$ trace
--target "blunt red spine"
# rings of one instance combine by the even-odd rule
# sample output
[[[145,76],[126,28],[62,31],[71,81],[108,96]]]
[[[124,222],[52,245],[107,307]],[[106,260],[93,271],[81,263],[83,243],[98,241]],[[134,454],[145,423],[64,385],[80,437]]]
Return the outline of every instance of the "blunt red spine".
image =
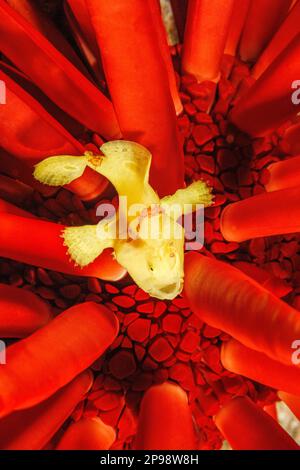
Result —
[[[289,365],[282,364],[268,357],[264,354],[249,348],[234,339],[232,339],[223,344],[221,354],[221,361],[225,369],[235,374],[242,375],[250,379],[266,385],[277,390],[282,390],[300,396],[300,369],[292,364],[292,354],[294,351],[291,347],[291,360]]]
[[[3,0],[0,1],[0,11],[3,19],[0,29],[0,38],[2,45],[2,52],[36,83],[46,95],[65,111],[80,122],[109,139],[120,137],[120,131],[111,102],[70,62],[37,30]],[[47,69],[48,73],[44,74],[43,69]],[[56,80],[50,80],[51,75]],[[35,61],[30,60],[34,55]]]
[[[168,76],[170,90],[173,100],[177,116],[183,111],[183,106],[179,94],[176,77],[173,65],[169,46],[167,40],[167,35],[165,27],[162,19],[160,5],[159,7],[159,2],[151,0],[147,0],[151,11],[153,23],[156,31],[157,35],[158,42],[160,47],[161,55],[164,61]]]
[[[184,293],[193,311],[204,321],[213,327],[221,329],[250,348],[264,353],[273,359],[288,365],[291,363],[291,354],[293,341],[300,336],[300,318],[298,312],[289,305],[276,297],[259,284],[231,265],[196,253],[191,252],[185,255],[185,280]],[[258,330],[257,326],[258,320],[260,325]]]
[[[135,448],[141,450],[147,450],[151,449],[160,450],[183,450],[195,448],[195,435],[193,427],[192,417],[188,402],[187,396],[181,388],[174,384],[169,383],[165,383],[150,388],[145,394],[142,401],[139,416],[137,433],[135,443]]]
[[[55,450],[108,450],[113,444],[116,438],[116,434],[113,428],[107,425],[98,417],[91,418],[83,418],[77,422],[70,425],[61,438]]]
[[[74,306],[66,310],[45,326],[26,338],[10,346],[7,350],[7,363],[0,371],[0,388],[1,400],[0,413],[2,417],[13,411],[28,408],[37,404],[46,399],[68,383],[100,357],[113,342],[118,334],[119,324],[117,318],[112,311],[101,305],[91,302],[85,302]]]
[[[224,51],[226,55],[227,54],[234,56],[236,55],[237,50],[239,42],[247,16],[250,4],[250,0],[235,0],[232,13],[230,20],[230,23]]]
[[[64,55],[84,74],[88,76],[87,70],[69,43],[54,24],[37,6],[34,1],[26,0],[7,0],[7,3],[43,35]]]
[[[4,257],[25,263],[69,274],[84,276],[92,276],[108,280],[117,280],[122,278],[126,272],[113,258],[110,250],[106,250],[92,263],[82,269],[74,264],[69,258],[66,248],[63,243],[62,232],[64,228],[63,225],[37,219],[29,219],[15,215],[6,213],[0,213],[1,226],[2,228],[0,236],[0,255]]]
[[[265,187],[268,192],[293,187],[299,186],[300,182],[300,156],[295,156],[282,161],[277,162],[272,164],[268,166],[268,172],[269,174],[267,184],[266,182]]]
[[[13,412],[0,420],[0,447],[4,450],[42,450],[69,417],[78,403],[82,400],[91,387],[93,382],[93,376],[90,370],[86,370],[80,374],[46,400],[28,409]]]
[[[300,12],[300,3],[296,3],[293,7],[266,47],[260,56],[255,65],[252,71],[252,76],[257,80],[263,73],[282,51],[283,51],[299,32]]]
[[[270,416],[248,398],[246,397],[236,397],[226,404],[215,417],[216,424],[224,436],[235,450],[299,450],[299,446],[296,443],[282,427]]]
[[[28,336],[38,329],[46,325],[52,318],[51,310],[47,303],[31,292],[16,287],[3,284],[0,284],[0,336],[3,338],[22,338]]]
[[[7,105],[0,107],[0,114],[1,120],[0,129],[3,134],[2,145],[5,152],[11,154],[21,161],[20,176],[23,180],[36,187],[40,186],[31,176],[33,165],[47,156],[67,154],[76,155],[82,155],[85,151],[83,146],[54,119],[41,104],[20,87],[20,86],[5,73],[0,70],[0,77],[6,84]],[[71,183],[68,188],[84,200],[90,200],[102,193],[107,186],[107,180],[100,175],[88,168],[82,177]],[[7,166],[11,166],[14,173],[14,160],[9,165],[9,158],[5,158]],[[16,109],[18,113],[19,120],[15,119]],[[32,134],[32,128],[36,130]]]
[[[220,69],[231,18],[234,0],[227,0],[225,3],[221,0],[190,0],[188,7],[187,20],[185,32],[182,62],[184,72],[195,76],[199,82],[209,80],[214,81],[218,81],[220,77]],[[209,45],[205,40],[208,36],[210,37]]]
[[[298,232],[300,229],[300,190],[298,186],[264,193],[230,204],[223,210],[221,218],[221,232],[226,240],[241,242],[253,238]]]
[[[246,62],[252,62],[258,58],[284,19],[288,12],[291,4],[291,0],[255,0],[251,2],[246,21],[243,31],[239,47],[239,54],[242,60]]]
[[[107,2],[103,0],[88,0],[87,4],[90,12],[101,54],[105,75],[122,133],[125,139],[138,142],[148,148],[152,154],[152,163],[150,173],[150,182],[156,191],[162,196],[172,193],[183,186],[183,153],[178,131],[174,106],[169,87],[168,76],[164,61],[161,55],[159,43],[153,22],[149,20],[151,13],[148,2],[141,2],[137,0]],[[139,48],[136,47],[136,37],[137,27],[139,32]],[[128,19],[120,22],[120,17]]]
[[[231,120],[238,128],[252,136],[263,136],[273,131],[288,120],[296,116],[299,111],[299,105],[293,103],[292,98],[293,89],[292,85],[299,73],[300,68],[298,59],[300,48],[300,34],[298,34],[279,55],[274,61],[253,85],[248,92],[244,94],[234,107],[230,115]]]

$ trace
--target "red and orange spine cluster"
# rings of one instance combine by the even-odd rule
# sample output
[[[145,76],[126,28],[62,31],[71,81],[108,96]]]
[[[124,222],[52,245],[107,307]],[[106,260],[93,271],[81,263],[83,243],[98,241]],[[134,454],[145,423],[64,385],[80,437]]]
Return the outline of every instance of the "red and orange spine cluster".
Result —
[[[31,1],[0,0],[0,51],[0,79],[6,83],[7,103],[0,106],[1,155],[0,199],[0,337],[16,340],[6,349],[6,364],[0,364],[0,449],[55,449],[59,450],[156,449],[176,450],[220,448],[225,437],[234,449],[300,449],[277,421],[275,402],[283,400],[300,420],[299,365],[292,362],[293,342],[300,339],[300,307],[299,144],[298,106],[291,99],[292,85],[299,71],[300,36],[298,30],[299,4],[288,0],[199,0],[171,1],[182,45],[172,47],[171,55],[157,0],[65,1],[64,12],[71,31],[66,33]],[[86,150],[96,154],[104,141],[124,138],[141,143],[153,153],[149,181],[161,197],[169,194],[200,178],[211,184],[215,195],[214,205],[205,211],[204,246],[199,253],[186,253],[184,294],[171,301],[156,300],[137,287],[107,249],[91,264],[81,269],[70,260],[61,235],[66,226],[97,223],[95,212],[98,203],[110,201],[115,195],[105,179],[90,169],[70,185],[61,189],[43,187],[31,178],[34,164],[52,155],[82,155]],[[67,39],[72,34],[79,49],[75,52]]]

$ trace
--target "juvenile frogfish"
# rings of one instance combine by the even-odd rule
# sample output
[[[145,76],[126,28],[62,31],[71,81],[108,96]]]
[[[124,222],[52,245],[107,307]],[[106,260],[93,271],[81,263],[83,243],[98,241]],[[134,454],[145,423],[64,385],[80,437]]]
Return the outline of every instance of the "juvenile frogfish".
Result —
[[[126,269],[137,285],[152,296],[161,299],[173,299],[182,291],[184,275],[184,248],[185,236],[182,221],[183,217],[197,209],[197,205],[210,206],[213,200],[211,189],[204,181],[197,181],[171,195],[161,199],[149,183],[149,174],[151,163],[151,153],[142,145],[128,141],[118,140],[105,143],[100,147],[101,155],[93,155],[90,151],[81,156],[55,156],[47,158],[35,166],[34,177],[40,182],[53,186],[63,186],[80,177],[87,166],[107,178],[115,188],[119,197],[119,207],[110,218],[105,218],[95,225],[65,228],[62,235],[70,257],[76,265],[83,267],[94,261],[106,248],[112,248],[115,258]]]

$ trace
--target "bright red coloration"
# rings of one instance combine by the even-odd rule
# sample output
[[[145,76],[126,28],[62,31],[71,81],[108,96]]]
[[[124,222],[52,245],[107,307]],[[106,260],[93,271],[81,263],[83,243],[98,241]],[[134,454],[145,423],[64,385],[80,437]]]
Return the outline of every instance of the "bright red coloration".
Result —
[[[265,288],[278,297],[283,297],[287,295],[292,289],[285,281],[280,279],[273,274],[265,270],[260,268],[254,264],[242,261],[239,261],[233,264],[248,276],[252,278]]]
[[[140,143],[149,149],[152,154],[152,163],[150,173],[150,182],[160,196],[171,194],[183,185],[183,157],[177,129],[176,117],[169,87],[168,75],[162,55],[156,30],[154,26],[148,2],[135,0],[107,2],[106,0],[87,0],[101,55],[106,78],[123,137]],[[136,39],[137,27],[139,32],[139,47],[136,47]],[[120,18],[130,17],[131,21],[120,21]]]
[[[276,391],[263,383],[269,381],[277,388],[288,387],[297,394],[298,368],[282,364],[231,339],[226,329],[238,307],[240,312],[232,330],[235,335],[242,330],[246,338],[266,344],[275,351],[281,330],[264,320],[262,332],[258,306],[266,302],[263,320],[268,309],[271,313],[270,318],[276,318],[278,304],[289,322],[291,309],[274,297],[264,298],[267,289],[296,309],[300,310],[300,237],[297,233],[252,239],[241,244],[224,240],[220,228],[220,216],[227,205],[262,193],[270,180],[269,165],[300,153],[298,116],[262,139],[253,139],[229,123],[228,114],[244,98],[255,81],[249,66],[228,53],[222,57],[220,82],[198,82],[194,76],[180,74],[182,44],[170,48],[180,95],[184,108],[177,120],[185,153],[185,180],[187,184],[200,178],[211,183],[215,197],[213,207],[205,210],[203,254],[226,262],[222,275],[210,274],[210,287],[204,290],[217,296],[214,313],[218,313],[221,306],[238,297],[238,302],[228,309],[228,315],[219,315],[225,325],[218,328],[202,322],[198,307],[192,312],[186,299],[180,296],[170,302],[151,298],[127,278],[115,283],[100,280],[104,275],[113,281],[123,276],[108,252],[90,267],[91,279],[88,269],[78,270],[69,261],[59,238],[58,225],[47,222],[40,235],[32,234],[42,227],[39,220],[31,226],[26,220],[24,230],[11,215],[0,216],[10,240],[2,242],[18,261],[2,258],[0,265],[0,282],[32,291],[49,302],[55,316],[72,306],[91,301],[107,307],[117,316],[120,326],[118,335],[105,353],[91,364],[96,379],[86,398],[82,396],[62,405],[48,405],[63,389],[32,408],[16,412],[0,420],[0,447],[17,448],[55,448],[64,431],[70,447],[83,448],[81,425],[88,422],[87,429],[96,417],[115,430],[116,439],[111,449],[132,449],[137,435],[137,421],[143,396],[158,384],[175,383],[186,399],[196,432],[195,449],[220,449],[224,438],[213,423],[213,416],[235,396],[247,396],[262,409],[274,409],[278,396]],[[23,48],[18,48],[13,65],[2,55],[0,70],[15,86],[8,86],[9,102],[1,108],[0,130],[5,149],[1,148],[0,203],[0,211],[18,215],[23,208],[31,212],[24,217],[39,217],[58,223],[60,227],[96,223],[95,209],[100,202],[109,202],[112,195],[111,187],[100,200],[103,185],[94,171],[76,181],[75,195],[64,189],[53,188],[33,182],[31,165],[61,148],[70,147],[70,153],[79,154],[87,150],[97,153],[105,139],[90,127],[86,129],[54,104],[50,100],[23,72]],[[28,67],[41,68],[44,88],[56,93],[58,84],[52,79],[55,65],[48,55],[50,43],[70,60],[65,41],[58,37],[60,33],[75,48],[85,66],[76,61],[82,75],[93,82],[90,89],[100,88],[108,96],[94,29],[85,0],[10,0],[28,20],[24,33],[20,32],[25,57],[32,62]],[[235,0],[235,8],[231,17],[227,45],[234,54],[247,2]],[[251,302],[241,301],[236,291],[245,291],[241,272],[222,298],[218,293],[226,278],[232,282],[230,264],[254,279],[260,286],[248,279],[247,283],[257,288],[248,292]],[[56,97],[66,111],[71,99],[73,107],[86,104],[76,94],[71,79],[66,87],[59,81],[64,92]],[[149,0],[147,22],[143,23],[154,40],[154,29],[165,40],[159,46],[166,44],[157,7],[150,26],[150,9],[159,0]],[[131,26],[133,55],[140,53],[144,63],[153,64],[146,55],[148,50],[136,51],[140,46],[141,30],[135,25]],[[28,47],[28,40],[34,28],[47,37],[33,58]],[[225,369],[220,360],[220,351],[224,350],[250,378]],[[172,0],[178,14],[175,21],[184,29],[187,0]],[[158,176],[166,181],[176,160],[172,155],[166,154],[168,168]],[[115,60],[128,62],[127,54],[119,55],[121,38],[115,38]],[[60,369],[46,346],[39,354],[43,359],[46,350],[51,367]],[[207,34],[202,42],[211,51],[217,42]],[[128,96],[126,81],[121,74],[117,79],[124,96]],[[264,117],[264,123],[281,114],[275,102],[271,114]],[[212,19],[216,23],[226,9],[224,0]],[[273,82],[279,84],[286,71],[278,68]],[[260,114],[254,110],[251,125],[261,125]],[[162,55],[170,62],[169,50],[165,47],[159,50]],[[165,88],[170,99],[166,75],[159,74]],[[24,238],[18,241],[12,235],[14,226]],[[251,31],[256,38],[261,32],[260,22]],[[135,93],[143,93],[146,81],[139,83]],[[68,371],[74,360],[66,359],[62,367]],[[80,442],[68,434],[79,429]],[[136,17],[127,14],[125,27]],[[33,261],[44,265],[53,271],[32,265]],[[64,73],[73,75],[64,60]],[[238,358],[233,355],[235,348],[242,351]],[[7,220],[15,220],[8,231]],[[244,350],[249,354],[241,364]],[[145,118],[143,105],[139,117]],[[89,116],[96,122],[98,113]],[[81,400],[70,415],[76,400]],[[236,414],[231,421],[235,430]],[[28,241],[32,236],[37,247]],[[267,26],[274,20],[270,14]],[[257,373],[259,382],[251,379]],[[2,426],[7,428],[7,441]],[[150,84],[155,93],[156,82]],[[155,114],[153,128],[156,122],[160,122]],[[54,252],[53,261],[48,248]],[[284,177],[279,184],[287,184]],[[19,207],[11,207],[6,200]],[[145,2],[139,1],[146,10]]]
[[[242,34],[239,52],[241,59],[246,62],[251,62],[257,59],[282,22],[289,9],[292,0],[252,0],[247,16],[247,19]]]
[[[298,33],[299,32],[300,14],[300,3],[296,3],[290,11],[288,15],[283,22],[276,32],[263,52],[260,56],[253,69],[252,74],[257,80],[262,74]]]
[[[276,403],[272,403],[274,404],[264,406],[263,408],[265,412],[271,416],[275,421],[278,421],[278,419]]]
[[[3,136],[1,143],[3,149],[13,155],[26,164],[30,173],[32,172],[33,165],[48,156],[68,154],[75,155],[82,155],[85,151],[83,146],[71,135],[31,96],[7,75],[0,70],[0,79],[4,81],[6,85],[7,104],[4,106],[0,106],[0,129]],[[87,169],[82,177],[71,183],[68,188],[76,193],[85,200],[92,199],[103,191],[107,185],[106,179],[90,169]],[[24,182],[28,182],[27,175],[22,167],[19,173]],[[16,109],[18,113],[18,119],[15,119]],[[16,162],[12,161],[11,165],[14,166]]]
[[[295,123],[297,124],[292,125],[286,129],[282,140],[281,145],[283,149],[287,154],[298,155],[299,155],[300,151],[300,123]]]
[[[70,134],[28,93],[16,82],[3,71],[0,71],[0,78],[5,82],[6,86],[7,104],[0,107],[1,117],[1,132],[3,132],[3,138],[1,144],[4,149],[31,166],[41,160],[46,156],[65,154],[82,154],[84,147]],[[18,119],[15,119],[16,110],[18,113]],[[31,131],[34,126],[34,132]]]
[[[291,361],[289,365],[282,364],[268,357],[264,354],[253,350],[247,347],[232,338],[230,341],[223,344],[221,355],[221,362],[226,369],[236,374],[242,375],[271,387],[277,390],[283,390],[300,396],[300,369],[293,365]],[[293,349],[291,348],[290,353],[292,357]]]
[[[300,182],[300,157],[296,157],[290,158],[286,160],[271,164],[268,168],[269,176],[268,182],[264,185],[267,191],[274,191],[287,188],[299,186]]]
[[[230,265],[195,253],[188,253],[185,257],[185,294],[190,303],[192,310],[210,325],[223,330],[249,347],[266,354],[270,357],[287,364],[291,363],[291,346],[294,340],[300,336],[300,318],[299,313],[287,304],[280,300],[243,273]]]
[[[36,7],[35,2],[28,0],[7,0],[7,3],[15,10],[19,13],[35,28],[43,35],[66,57],[83,73],[87,75],[87,71],[73,49],[63,35],[40,9]]]
[[[0,199],[0,212],[3,212],[15,215],[22,217],[31,218],[35,218],[35,216],[29,212],[22,209],[8,202],[3,199]]]
[[[185,32],[182,65],[184,71],[196,77],[199,82],[208,80],[217,81],[220,77],[220,68],[230,22],[234,0],[226,0],[226,3],[222,0],[190,0],[188,6],[187,20]],[[205,41],[208,36],[210,38],[209,42]]]
[[[164,61],[168,76],[170,90],[173,100],[175,108],[177,115],[178,115],[182,112],[183,108],[179,94],[175,73],[170,53],[170,49],[168,45],[166,32],[161,15],[159,1],[147,0],[151,11],[153,24],[156,30],[157,38],[160,49],[160,53]]]
[[[235,0],[232,13],[230,20],[229,30],[227,36],[224,52],[227,54],[235,56],[238,45],[242,32],[247,16],[250,4],[250,0]]]
[[[51,318],[51,312],[49,306],[32,292],[3,284],[0,284],[0,337],[5,338],[20,338],[25,337],[47,324]]]
[[[221,232],[226,240],[239,242],[253,238],[282,234],[294,233],[300,231],[300,188],[294,187],[268,193],[263,193],[241,201],[231,204],[224,209],[221,219]]]
[[[0,448],[4,450],[41,450],[50,440],[73,411],[75,406],[81,401],[92,385],[92,375],[90,371],[86,370],[76,377],[70,382],[59,390],[48,399],[31,408],[24,410],[14,412],[0,420]]]
[[[110,345],[114,340],[118,332],[118,320],[107,308],[92,302],[87,302],[72,307],[57,317],[45,327],[37,331],[27,338],[15,343],[7,349],[7,363],[5,367],[0,369],[0,388],[1,400],[0,413],[3,417],[12,411],[26,408],[33,406],[49,397],[95,361]]]
[[[244,94],[233,109],[230,116],[231,120],[238,128],[251,135],[256,136],[266,135],[294,116],[299,112],[299,105],[292,103],[292,85],[299,73],[300,67],[298,59],[300,50],[300,33],[295,38],[278,56],[250,89],[247,93]]]
[[[100,54],[98,48],[94,30],[88,12],[85,0],[67,0],[64,3],[64,8],[75,39],[79,47],[98,81],[103,80],[103,72],[100,60]]]
[[[280,391],[278,394],[282,401],[286,404],[299,420],[300,420],[300,395],[296,396],[293,395],[285,392]]]
[[[53,188],[42,184],[35,180],[32,174],[32,170],[27,164],[1,148],[0,149],[1,166],[5,175],[1,175],[0,184],[0,192],[2,197],[15,204],[21,204],[32,195],[34,189],[40,192],[41,195],[47,197],[53,194]]]
[[[82,276],[93,276],[108,280],[117,280],[123,277],[126,271],[112,258],[111,250],[106,250],[92,263],[82,269],[75,265],[69,258],[61,236],[64,226],[60,224],[44,221],[37,219],[29,219],[11,214],[0,213],[0,222],[1,226],[0,239],[0,255],[8,258],[46,268],[55,270],[69,274],[76,274]]]
[[[0,9],[2,20],[0,31],[0,38],[2,46],[2,51],[7,57],[18,65],[22,71],[28,75],[55,103],[80,122],[108,138],[115,138],[120,136],[120,132],[112,106],[108,99],[83,76],[76,67],[70,62],[43,36],[3,0],[0,1]],[[34,55],[35,61],[30,60]],[[69,93],[71,88],[74,93]],[[43,73],[47,68],[47,74]],[[49,80],[52,75],[53,79]]]
[[[195,443],[195,438],[192,420],[192,416],[188,404],[187,396],[181,388],[171,383],[165,383],[165,384],[152,387],[146,392],[142,400],[135,443],[135,448],[145,450],[177,450],[194,449]]]
[[[73,424],[71,424],[63,435],[55,449],[57,450],[108,450],[113,443],[116,437],[115,433],[112,427],[105,425],[99,418],[95,417],[96,418],[84,418]]]
[[[215,418],[216,424],[224,436],[235,450],[299,450],[299,446],[293,440],[280,426],[277,422],[249,399],[250,398],[243,397],[236,397],[225,405],[218,413]]]
[[[0,185],[1,205],[4,209],[3,210],[5,213],[6,211],[5,207],[7,202],[9,205],[15,204],[19,204],[21,205],[25,203],[27,199],[31,197],[33,193],[33,189],[20,181],[13,179],[9,176],[2,174],[0,176]],[[0,157],[3,163],[3,152],[0,151]],[[5,163],[3,164],[4,168],[5,168]],[[20,209],[20,211],[27,212]]]

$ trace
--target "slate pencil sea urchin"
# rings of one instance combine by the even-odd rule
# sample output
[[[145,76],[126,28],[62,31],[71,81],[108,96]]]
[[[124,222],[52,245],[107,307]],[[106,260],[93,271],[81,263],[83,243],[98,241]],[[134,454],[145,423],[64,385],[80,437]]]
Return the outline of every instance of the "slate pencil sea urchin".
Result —
[[[5,85],[6,103],[0,105],[1,156],[0,193],[0,262],[0,335],[8,346],[0,368],[0,449],[219,449],[225,437],[234,449],[298,449],[298,445],[277,422],[275,402],[283,400],[299,418],[300,395],[297,345],[300,340],[299,211],[298,106],[292,98],[298,70],[300,3],[289,0],[171,0],[181,43],[168,47],[157,0],[76,0],[56,1],[0,0],[0,78]],[[149,182],[159,200],[195,182],[213,190],[213,205],[205,208],[204,246],[185,255],[184,293],[169,299],[152,297],[137,285],[108,249],[82,269],[70,259],[61,234],[67,227],[91,226],[100,222],[95,210],[103,203],[112,203],[118,209],[118,194],[103,174],[84,167],[81,175],[61,189],[45,185],[33,176],[35,165],[52,156],[99,156],[104,142],[121,140],[139,143],[152,154]]]

